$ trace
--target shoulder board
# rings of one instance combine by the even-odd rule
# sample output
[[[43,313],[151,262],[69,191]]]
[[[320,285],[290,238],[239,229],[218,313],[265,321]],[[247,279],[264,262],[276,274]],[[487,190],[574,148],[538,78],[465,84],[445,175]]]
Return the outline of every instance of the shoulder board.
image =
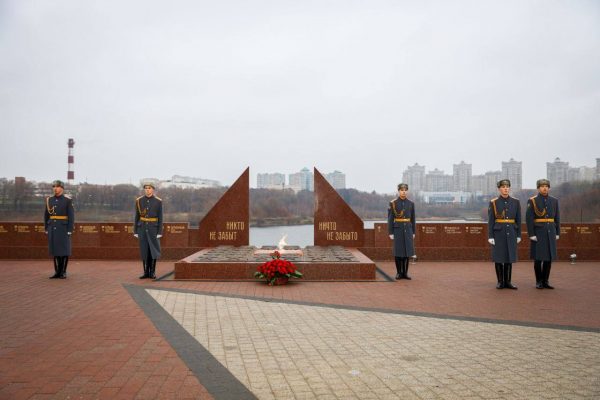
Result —
[[[156,196],[154,196],[157,200],[162,201],[162,199]]]
[[[143,198],[144,196],[143,195],[138,197],[137,196],[136,201],[137,201]]]
[[[534,199],[538,196],[533,196],[529,198],[529,200],[534,201]]]
[[[390,200],[390,204],[394,204],[396,201],[396,199],[395,199],[391,201]]]
[[[494,198],[489,201],[494,202],[499,199],[498,198],[498,197],[496,197]]]
[[[64,195],[65,198],[69,200],[73,200],[72,199],[70,196],[66,195]]]

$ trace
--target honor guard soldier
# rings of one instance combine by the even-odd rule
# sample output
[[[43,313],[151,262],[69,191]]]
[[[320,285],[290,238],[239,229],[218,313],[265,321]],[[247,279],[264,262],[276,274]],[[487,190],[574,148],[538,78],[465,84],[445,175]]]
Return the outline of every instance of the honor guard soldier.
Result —
[[[139,239],[139,243],[144,272],[140,279],[144,279],[148,278],[155,279],[156,260],[160,258],[160,238],[162,237],[163,221],[162,200],[154,195],[155,185],[150,182],[146,182],[143,187],[145,194],[137,198],[135,202],[135,211],[134,236]]]
[[[510,187],[511,185],[509,179],[502,179],[497,184],[500,194],[498,197],[491,200],[488,209],[488,241],[492,246],[492,256],[495,266],[497,281],[496,289],[517,289],[517,287],[511,283],[512,273],[512,263],[517,262],[517,245],[521,240],[521,210],[519,200],[509,196]]]
[[[534,269],[536,280],[536,288],[541,289],[555,289],[548,283],[552,261],[557,259],[557,242],[560,232],[560,223],[559,204],[557,199],[549,195],[550,183],[548,179],[539,179],[536,184],[538,191],[538,195],[530,198],[527,205],[526,216],[527,229],[530,242],[530,257],[534,262]]]
[[[49,279],[66,279],[68,261],[71,254],[71,237],[74,226],[74,210],[71,197],[64,195],[64,183],[59,180],[55,180],[52,184],[54,195],[46,198],[46,204],[44,216],[44,220],[45,232],[48,238],[49,253],[54,259],[54,267],[55,273]]]
[[[414,245],[414,241],[416,229],[416,224],[414,203],[407,198],[408,185],[401,182],[398,186],[398,198],[390,202],[388,213],[388,231],[390,239],[394,240],[393,249],[397,273],[395,279],[406,279],[410,280],[411,278],[408,274],[409,258],[415,254]]]

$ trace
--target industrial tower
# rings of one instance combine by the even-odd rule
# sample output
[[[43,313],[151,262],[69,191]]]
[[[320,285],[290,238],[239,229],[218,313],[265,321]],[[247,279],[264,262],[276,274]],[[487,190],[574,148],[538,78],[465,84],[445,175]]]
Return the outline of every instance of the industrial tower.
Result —
[[[74,158],[73,151],[75,142],[74,139],[70,138],[68,140],[68,169],[67,180],[69,185],[72,185],[74,180],[74,168],[73,170],[74,164]]]

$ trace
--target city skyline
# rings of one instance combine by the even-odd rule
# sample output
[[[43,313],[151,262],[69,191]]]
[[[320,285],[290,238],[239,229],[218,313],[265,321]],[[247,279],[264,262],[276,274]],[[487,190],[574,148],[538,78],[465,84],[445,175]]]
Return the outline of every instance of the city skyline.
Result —
[[[347,174],[347,186],[366,191],[393,192],[406,166],[420,164],[450,173],[456,161],[469,160],[474,176],[499,169],[498,162],[512,158],[523,161],[523,187],[533,187],[536,180],[546,175],[546,164],[558,157],[574,166],[593,165],[597,150],[592,146],[600,129],[600,80],[597,72],[600,68],[600,3],[583,0],[556,2],[389,1],[355,2],[265,2],[260,0],[215,2],[185,0],[167,4],[152,1],[104,2],[97,3],[60,0],[50,3],[6,0],[0,16],[0,136],[0,176],[49,181],[66,178],[67,138],[74,138],[74,181],[96,183],[138,182],[142,177],[201,176],[230,185],[248,165],[255,172],[285,169],[292,171],[314,166],[323,171],[341,170]]]

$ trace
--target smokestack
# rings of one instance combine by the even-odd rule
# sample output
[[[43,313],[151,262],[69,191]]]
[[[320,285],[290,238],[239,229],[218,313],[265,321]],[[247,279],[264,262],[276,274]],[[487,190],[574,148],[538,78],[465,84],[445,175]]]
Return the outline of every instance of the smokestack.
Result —
[[[74,157],[73,153],[75,141],[71,138],[69,138],[68,141],[68,167],[67,178],[68,184],[72,185],[74,180]]]

